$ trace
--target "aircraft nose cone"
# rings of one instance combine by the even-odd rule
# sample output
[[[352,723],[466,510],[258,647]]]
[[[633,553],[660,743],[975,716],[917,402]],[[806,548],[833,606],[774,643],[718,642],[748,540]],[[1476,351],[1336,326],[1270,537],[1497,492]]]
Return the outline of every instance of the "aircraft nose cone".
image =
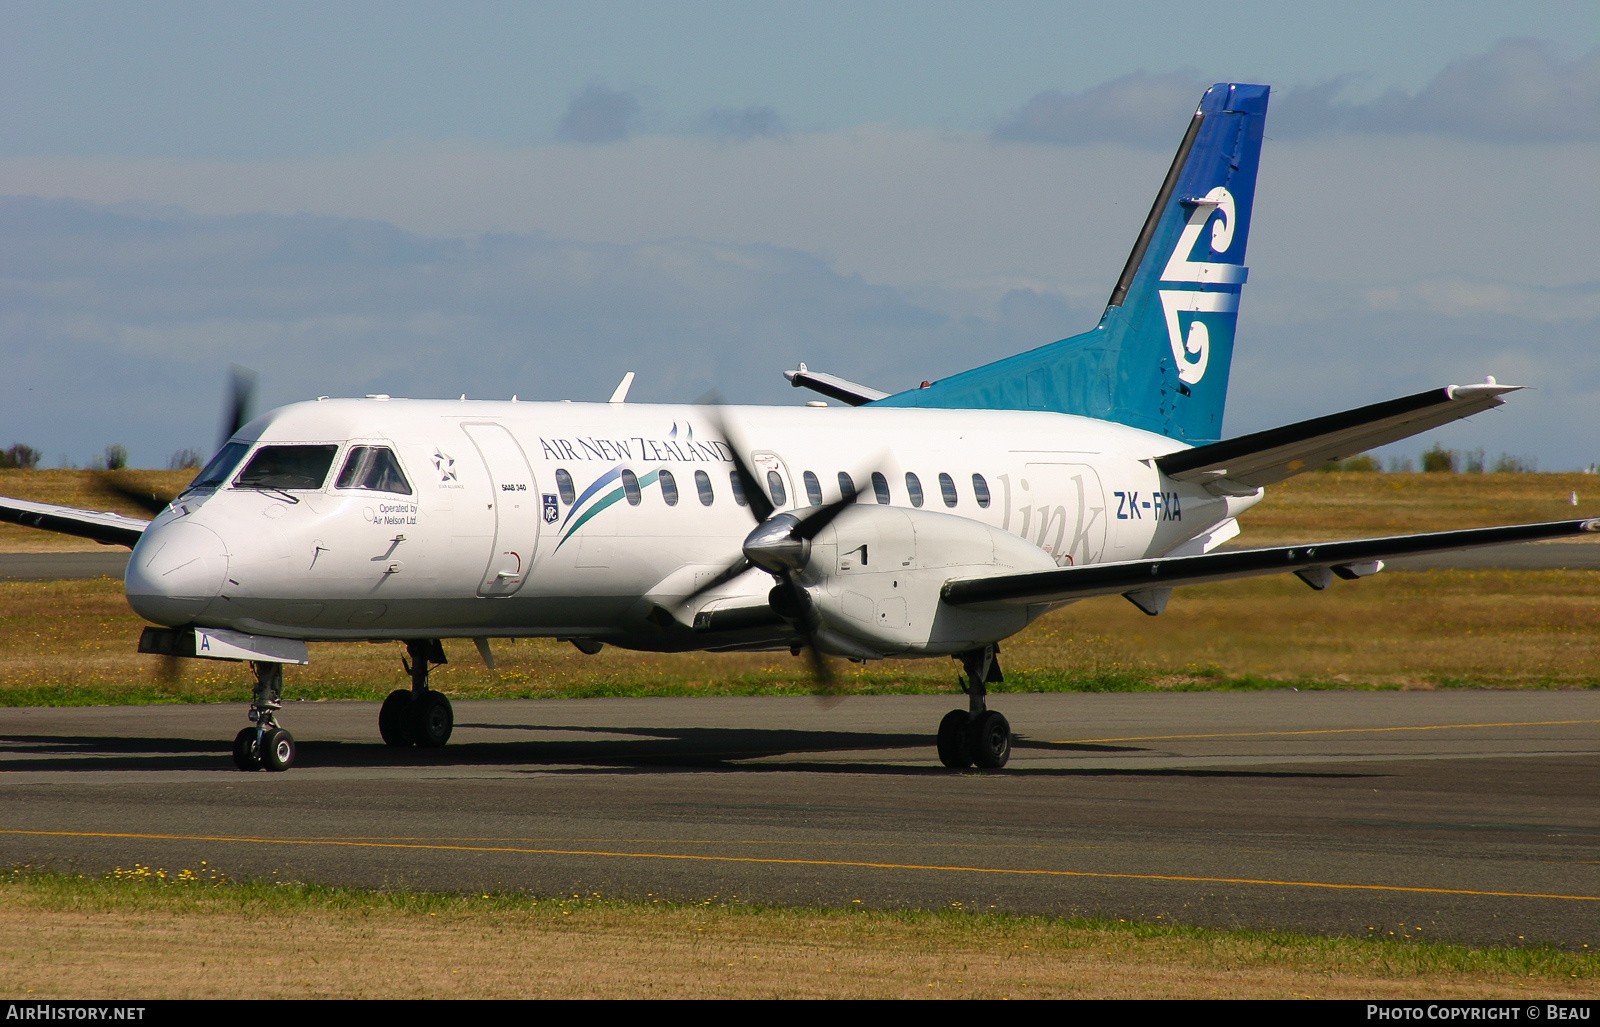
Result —
[[[192,622],[219,593],[227,576],[228,552],[221,538],[209,528],[187,521],[179,521],[148,531],[135,548],[124,575],[127,598],[136,613],[158,624],[177,626]]]

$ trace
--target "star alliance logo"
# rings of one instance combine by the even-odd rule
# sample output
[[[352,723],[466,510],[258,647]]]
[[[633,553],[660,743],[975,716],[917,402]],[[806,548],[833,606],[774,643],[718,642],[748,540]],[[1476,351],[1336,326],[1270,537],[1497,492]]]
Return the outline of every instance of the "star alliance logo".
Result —
[[[453,468],[455,462],[453,458],[436,447],[432,460],[434,466],[441,476],[441,482],[452,482],[457,480],[457,475]]]

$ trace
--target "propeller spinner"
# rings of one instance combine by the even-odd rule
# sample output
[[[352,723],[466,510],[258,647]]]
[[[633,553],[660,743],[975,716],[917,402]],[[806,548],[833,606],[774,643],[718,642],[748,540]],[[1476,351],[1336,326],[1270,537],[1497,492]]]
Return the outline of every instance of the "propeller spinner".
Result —
[[[724,584],[753,567],[759,567],[778,580],[769,595],[769,605],[803,635],[813,671],[816,693],[823,696],[833,695],[834,674],[818,643],[819,622],[810,597],[797,577],[809,560],[812,540],[847,508],[856,502],[856,496],[850,493],[803,516],[793,513],[774,513],[775,507],[744,458],[713,398],[707,406],[706,417],[733,456],[734,470],[756,525],[741,545],[742,556],[685,597],[686,603]]]

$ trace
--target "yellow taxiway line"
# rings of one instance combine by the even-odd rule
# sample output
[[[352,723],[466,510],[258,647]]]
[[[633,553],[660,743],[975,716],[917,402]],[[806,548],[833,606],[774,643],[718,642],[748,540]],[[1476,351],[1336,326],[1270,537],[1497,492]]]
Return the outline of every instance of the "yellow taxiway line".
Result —
[[[1407,886],[1217,877],[917,864],[811,859],[511,847],[450,845],[432,843],[235,836],[202,836],[135,833],[13,830],[0,829],[0,835],[207,842],[418,850],[696,861],[775,865],[908,870],[1074,878],[1111,879],[1228,884],[1489,897],[1502,897],[1600,902],[1600,895],[1572,895]]]

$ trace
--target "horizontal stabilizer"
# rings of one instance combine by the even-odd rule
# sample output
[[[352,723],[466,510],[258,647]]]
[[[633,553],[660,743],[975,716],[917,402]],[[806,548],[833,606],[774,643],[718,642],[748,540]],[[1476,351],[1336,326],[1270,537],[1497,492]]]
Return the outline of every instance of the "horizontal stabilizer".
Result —
[[[782,372],[795,388],[804,387],[852,406],[858,406],[886,398],[889,394],[827,373],[810,371],[803,362],[796,370]]]
[[[1491,378],[1486,383],[1442,388],[1157,457],[1156,466],[1169,477],[1184,481],[1227,483],[1219,491],[1243,493],[1404,438],[1503,404],[1502,396],[1522,387],[1499,385]]]
[[[1161,558],[1070,567],[1058,570],[949,581],[943,587],[941,599],[952,606],[999,604],[1010,605],[1063,602],[1105,595],[1135,593],[1143,599],[1171,587],[1287,572],[1301,573],[1313,587],[1326,586],[1326,578],[1313,573],[1323,567],[1342,578],[1362,577],[1375,571],[1383,559],[1480,547],[1600,533],[1600,518],[1595,518],[1248,550],[1225,551],[1187,557]]]
[[[121,545],[133,548],[150,522],[110,512],[89,511],[68,507],[0,497],[0,521],[90,539],[104,544]]]

